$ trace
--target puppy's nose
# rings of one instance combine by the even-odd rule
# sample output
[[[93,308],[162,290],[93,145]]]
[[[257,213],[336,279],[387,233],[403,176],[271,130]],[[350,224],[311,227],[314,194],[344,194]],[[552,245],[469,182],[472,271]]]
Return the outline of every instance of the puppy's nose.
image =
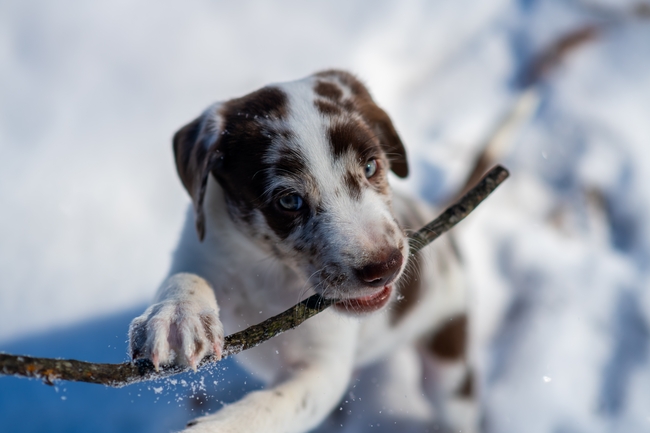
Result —
[[[393,279],[400,269],[403,261],[402,253],[398,249],[394,249],[390,253],[385,261],[371,263],[359,269],[355,270],[357,277],[366,284],[373,287],[379,287],[384,285]]]

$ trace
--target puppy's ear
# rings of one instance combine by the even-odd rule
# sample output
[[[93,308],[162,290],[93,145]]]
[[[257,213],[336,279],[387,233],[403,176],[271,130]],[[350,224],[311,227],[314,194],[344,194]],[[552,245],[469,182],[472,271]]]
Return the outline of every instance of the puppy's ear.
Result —
[[[383,148],[389,159],[392,171],[399,177],[404,178],[408,176],[409,172],[405,148],[400,138],[395,129],[391,120],[385,111],[375,104],[368,93],[367,98],[361,98],[357,105],[362,115],[372,128],[377,135]]]
[[[219,106],[215,105],[206,110],[202,115],[179,130],[173,137],[173,147],[176,165],[179,176],[185,188],[191,196],[195,213],[195,220],[198,237],[202,241],[205,235],[205,219],[203,204],[209,176],[212,169],[216,164],[220,156],[217,147],[220,120],[218,113]]]

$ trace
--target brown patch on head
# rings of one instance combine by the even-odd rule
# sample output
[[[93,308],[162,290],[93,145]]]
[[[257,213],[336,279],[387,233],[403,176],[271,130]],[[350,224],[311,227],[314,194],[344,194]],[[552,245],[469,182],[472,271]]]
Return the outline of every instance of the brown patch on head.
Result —
[[[341,114],[342,110],[341,110],[340,106],[324,100],[316,100],[314,103],[319,112],[324,115],[328,116],[332,116]]]
[[[272,145],[280,146],[292,138],[292,133],[275,121],[286,118],[288,111],[286,94],[280,89],[273,87],[267,87],[244,97],[230,101],[222,109],[225,134],[220,138],[219,148],[223,155],[223,165],[213,172],[226,194],[227,200],[232,207],[236,209],[239,216],[246,221],[256,212],[261,212],[270,228],[282,239],[286,238],[306,217],[305,211],[292,214],[284,212],[275,205],[276,194],[281,194],[281,191],[272,191],[268,194],[268,186],[272,176],[283,175],[304,175],[305,163],[300,155],[287,146],[281,153],[277,161],[269,162],[268,155]]]
[[[340,70],[332,69],[331,70],[327,70],[314,74],[318,77],[325,78],[333,78],[339,80],[343,84],[349,88],[353,95],[358,96],[367,97],[371,97],[365,86],[352,74],[348,72]]]
[[[378,138],[391,163],[391,170],[400,177],[406,177],[408,174],[408,167],[405,148],[390,119],[386,112],[376,105],[366,87],[353,75],[347,72],[338,70],[328,70],[316,74],[316,77],[325,79],[336,80],[343,85],[349,88],[352,96],[349,100],[341,101],[341,105],[348,111],[358,112],[364,120]],[[324,89],[321,90],[326,93]]]
[[[226,103],[225,109],[237,116],[268,118],[271,119],[285,119],[288,113],[287,96],[284,91],[276,87],[269,86],[258,90],[243,97],[231,100]]]
[[[382,167],[387,164],[387,161],[378,159],[377,162],[378,166],[376,174],[368,180],[375,190],[378,193],[386,196],[390,196],[391,192],[390,186],[388,182],[387,174],[387,170]]]
[[[274,172],[284,176],[289,175],[295,175],[298,179],[302,179],[306,173],[306,162],[301,154],[294,149],[289,147],[287,147],[280,150],[281,155],[274,164]]]
[[[356,200],[358,200],[361,198],[362,192],[361,180],[359,175],[348,171],[344,177],[344,184],[348,191],[350,196]]]
[[[339,102],[343,95],[343,93],[339,86],[331,82],[319,80],[313,90],[320,96],[335,102]]]
[[[398,325],[417,304],[422,293],[422,282],[420,279],[420,275],[422,263],[422,256],[418,253],[409,258],[407,270],[401,278],[399,282],[399,293],[403,298],[395,303],[391,313],[390,321],[392,326]]]
[[[334,158],[352,157],[354,166],[349,166],[343,180],[346,187],[351,197],[358,199],[362,196],[363,185],[369,183],[379,194],[389,195],[390,191],[387,179],[387,162],[379,141],[365,123],[358,119],[335,120],[328,129],[330,144]],[[374,175],[366,180],[363,174],[363,166],[371,159],[377,160],[377,169]]]
[[[366,156],[367,152],[377,145],[373,134],[366,126],[359,122],[350,121],[346,122],[337,122],[328,129],[330,142],[334,156],[338,158],[350,151],[354,152],[361,157]]]
[[[444,360],[453,361],[461,359],[465,355],[467,340],[467,317],[464,313],[450,319],[439,329],[431,339],[427,346],[430,351],[439,358]]]
[[[219,169],[212,171],[225,191],[229,199],[241,206],[246,211],[264,205],[261,201],[267,184],[269,164],[265,162],[267,152],[275,139],[283,139],[287,132],[274,126],[272,120],[285,119],[288,111],[286,94],[280,89],[273,87],[267,87],[240,98],[228,101],[221,110],[224,121],[224,132],[219,141],[219,148],[223,156],[223,163]]]

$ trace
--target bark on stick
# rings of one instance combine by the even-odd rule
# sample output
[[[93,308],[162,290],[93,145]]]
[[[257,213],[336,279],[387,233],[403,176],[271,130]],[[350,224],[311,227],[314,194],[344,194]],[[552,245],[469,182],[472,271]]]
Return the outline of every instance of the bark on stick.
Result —
[[[10,375],[43,379],[45,383],[51,384],[56,380],[76,381],[101,384],[114,387],[119,387],[148,380],[160,379],[186,371],[188,369],[172,366],[164,367],[157,371],[149,360],[141,360],[119,364],[92,363],[83,361],[32,357],[0,353],[0,375]],[[313,295],[289,309],[256,325],[226,337],[222,356],[227,357],[256,346],[281,333],[296,327],[309,318],[317,314],[334,304],[338,300],[323,298],[319,295]],[[509,176],[508,171],[498,164],[488,172],[475,187],[471,189],[437,218],[409,237],[411,256],[450,229],[468,215]],[[201,360],[200,367],[217,361],[211,355]]]

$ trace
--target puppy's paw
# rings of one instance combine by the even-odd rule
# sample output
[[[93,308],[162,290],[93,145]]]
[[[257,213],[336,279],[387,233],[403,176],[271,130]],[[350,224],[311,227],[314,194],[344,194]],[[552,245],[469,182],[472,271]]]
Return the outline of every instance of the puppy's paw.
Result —
[[[223,326],[218,317],[218,310],[195,300],[187,299],[168,299],[149,307],[143,314],[132,321],[129,331],[129,350],[133,360],[143,358],[151,360],[158,371],[159,365],[173,365],[188,366],[195,370],[203,357],[212,354],[220,360],[223,347],[224,337]]]

